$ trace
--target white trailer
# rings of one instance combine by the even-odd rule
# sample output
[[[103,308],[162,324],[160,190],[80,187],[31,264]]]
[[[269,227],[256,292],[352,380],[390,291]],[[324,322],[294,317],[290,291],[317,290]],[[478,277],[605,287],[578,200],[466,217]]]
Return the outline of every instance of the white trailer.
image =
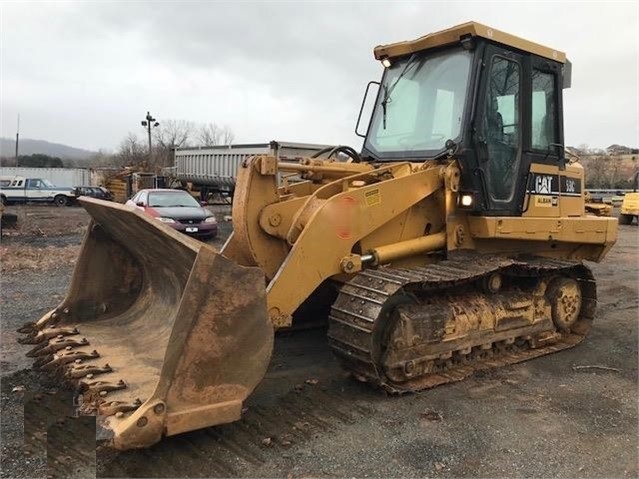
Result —
[[[71,188],[76,186],[91,185],[91,173],[89,169],[73,168],[46,168],[24,167],[0,167],[0,177],[5,178],[21,177],[28,178],[38,178],[47,180],[55,186]]]

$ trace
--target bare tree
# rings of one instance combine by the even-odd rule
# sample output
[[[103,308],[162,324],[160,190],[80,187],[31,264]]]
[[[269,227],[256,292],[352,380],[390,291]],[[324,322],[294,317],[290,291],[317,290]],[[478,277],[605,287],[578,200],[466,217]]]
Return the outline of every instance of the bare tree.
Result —
[[[195,127],[195,123],[183,120],[162,120],[159,127],[154,130],[156,144],[161,147],[180,147],[185,145],[193,134]]]
[[[118,163],[116,156],[103,149],[99,149],[95,154],[90,157],[90,163],[92,167],[109,167],[116,166]]]
[[[145,165],[147,158],[147,153],[145,148],[135,133],[129,132],[127,136],[120,144],[117,152],[114,158],[117,165],[122,166]]]
[[[580,159],[585,169],[585,182],[587,188],[604,188],[605,180],[605,174],[606,164],[601,157],[589,157]]]
[[[0,166],[7,167],[15,167],[16,165],[16,160],[15,156],[8,157],[4,156],[0,157]]]
[[[233,144],[235,137],[235,135],[231,128],[227,125],[225,125],[222,130],[223,130],[223,144],[229,146]]]
[[[231,128],[227,125],[221,127],[215,123],[202,124],[198,131],[198,139],[200,146],[213,146],[222,144],[226,145],[230,145],[233,143],[235,136]]]
[[[629,176],[628,169],[623,167],[623,159],[604,155],[597,155],[582,158],[581,162],[585,168],[586,186],[589,188],[603,188],[610,189],[624,187],[627,183],[627,177]]]
[[[172,162],[172,150],[179,147],[186,146],[190,138],[192,137],[195,130],[195,123],[183,120],[161,120],[159,127],[154,130],[155,144],[153,159],[154,166],[159,167],[169,166]]]
[[[208,123],[200,126],[198,133],[198,141],[201,146],[211,146],[218,145],[220,142],[221,133],[220,129],[217,124],[213,123]]]
[[[576,147],[576,148],[579,155],[586,155],[590,153],[590,148],[588,144],[584,143],[581,144]]]
[[[196,143],[202,146],[210,146],[222,144],[229,145],[233,143],[235,136],[231,128],[227,125],[221,127],[214,123],[198,125],[188,120],[160,120],[160,125],[153,130],[153,150],[150,156],[145,141],[141,140],[135,133],[130,133],[123,139],[114,155],[110,155],[100,152],[92,159],[92,163],[96,166],[112,165],[121,167],[126,166],[137,166],[143,169],[149,169],[158,171],[162,168],[173,164],[173,149],[181,147],[185,147],[190,144]]]

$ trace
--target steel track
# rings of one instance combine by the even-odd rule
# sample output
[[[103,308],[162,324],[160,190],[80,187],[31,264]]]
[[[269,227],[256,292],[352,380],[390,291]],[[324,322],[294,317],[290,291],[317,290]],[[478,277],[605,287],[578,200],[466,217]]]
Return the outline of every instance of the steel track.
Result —
[[[412,269],[386,268],[364,270],[343,286],[329,316],[329,343],[344,368],[353,373],[355,377],[393,393],[417,391],[464,379],[476,372],[517,363],[572,347],[582,341],[590,330],[596,306],[596,287],[592,273],[583,263],[543,258],[515,259],[463,253],[435,264]],[[484,337],[482,347],[473,347],[471,353],[461,354],[453,348],[451,358],[434,360],[431,372],[402,383],[392,381],[384,371],[382,355],[383,339],[390,322],[388,311],[408,297],[419,297],[426,309],[428,300],[443,295],[455,295],[457,291],[474,287],[481,288],[482,281],[493,273],[499,273],[509,281],[546,277],[550,275],[564,275],[576,279],[580,285],[583,301],[579,318],[569,333],[556,332],[554,342],[546,345],[534,340],[535,334],[541,332],[533,328],[514,330],[510,333],[496,333],[488,345]],[[439,351],[446,354],[440,345]]]

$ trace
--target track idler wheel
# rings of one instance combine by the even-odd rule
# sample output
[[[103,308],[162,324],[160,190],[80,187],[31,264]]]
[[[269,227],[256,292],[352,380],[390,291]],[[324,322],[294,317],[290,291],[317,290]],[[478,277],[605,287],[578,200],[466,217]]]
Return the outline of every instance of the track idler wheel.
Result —
[[[552,279],[546,291],[546,296],[551,306],[551,313],[553,322],[559,331],[568,332],[578,319],[581,311],[582,299],[581,289],[578,282],[572,278],[562,277]]]

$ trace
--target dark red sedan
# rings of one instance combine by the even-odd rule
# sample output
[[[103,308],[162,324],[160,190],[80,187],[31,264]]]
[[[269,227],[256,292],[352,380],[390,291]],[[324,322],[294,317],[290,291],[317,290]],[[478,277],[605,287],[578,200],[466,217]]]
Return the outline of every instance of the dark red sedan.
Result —
[[[211,239],[217,235],[217,222],[215,217],[210,211],[203,207],[189,194],[185,191],[168,189],[143,189],[126,202],[126,204],[140,209],[149,215],[183,233],[203,239]]]

